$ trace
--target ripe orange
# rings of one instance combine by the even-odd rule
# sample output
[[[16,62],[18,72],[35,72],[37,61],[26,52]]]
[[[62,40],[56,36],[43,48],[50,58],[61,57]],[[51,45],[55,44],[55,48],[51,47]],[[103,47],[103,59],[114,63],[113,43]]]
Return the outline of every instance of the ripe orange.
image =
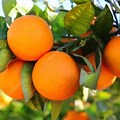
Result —
[[[109,41],[104,50],[104,56],[103,54],[104,60],[104,61],[106,65],[112,73],[118,77],[120,77],[120,66],[119,68],[120,64],[120,54],[119,56],[120,50],[120,36],[116,36],[114,37]]]
[[[8,64],[8,65],[6,69],[6,70],[1,73],[0,74],[0,88],[4,93],[12,98],[17,99],[24,99],[24,96],[22,90],[21,83],[20,79],[21,80],[20,76],[22,67],[24,63],[24,61],[17,59],[13,60]]]
[[[80,112],[72,111],[68,111],[66,115],[63,119],[64,120],[90,120],[90,119],[87,113],[85,112]]]
[[[107,88],[113,84],[116,78],[116,76],[112,74],[106,66],[104,62],[104,59],[102,62],[102,65],[100,73],[98,80],[97,87],[98,90],[106,89]],[[91,53],[86,56],[86,57],[91,63],[94,67],[95,68],[96,68],[95,59],[95,53]],[[83,68],[88,72],[91,70],[89,68],[84,66]]]
[[[17,18],[12,24],[11,24],[9,29],[8,32],[7,36],[8,40],[8,44],[13,53],[19,58],[23,60],[27,60],[29,61],[36,60],[41,56],[52,48],[53,44],[53,36],[51,31],[48,25],[45,20],[37,16],[31,15],[28,15]]]
[[[38,60],[33,69],[32,77],[33,79],[33,83],[36,89],[43,97],[53,100],[64,100],[70,98],[77,90],[79,86],[79,82],[80,72],[78,67],[76,63],[67,53],[58,51],[52,51],[50,52],[49,52],[44,55]]]

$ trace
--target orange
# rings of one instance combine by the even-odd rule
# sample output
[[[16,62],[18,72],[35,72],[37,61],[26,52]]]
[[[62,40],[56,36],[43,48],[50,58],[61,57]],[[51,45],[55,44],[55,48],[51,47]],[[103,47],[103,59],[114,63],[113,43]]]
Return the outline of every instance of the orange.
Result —
[[[24,96],[22,90],[21,81],[19,80],[21,80],[20,76],[22,67],[23,67],[24,61],[17,59],[13,60],[8,64],[8,65],[6,69],[6,70],[1,73],[0,74],[0,88],[4,93],[12,98],[17,99],[24,99]]]
[[[33,79],[33,83],[37,91],[44,97],[51,100],[64,100],[69,98],[78,90],[79,86],[79,82],[80,72],[78,66],[74,60],[73,61],[72,57],[67,54],[68,53],[57,51],[51,51],[42,56],[36,63],[33,69],[32,77]]]
[[[90,120],[90,119],[87,113],[85,112],[80,112],[72,111],[68,111],[66,115],[63,119],[64,120]]]
[[[48,25],[45,20],[44,20],[40,17],[33,15],[28,15],[17,18],[12,24],[11,24],[9,29],[8,32],[7,36],[8,40],[8,44],[13,53],[19,58],[23,60],[31,61],[36,60],[41,56],[52,48],[53,44],[53,36],[51,31]]]
[[[120,36],[114,36],[107,44],[105,47],[104,52],[104,61],[106,65],[112,73],[118,77],[120,77],[120,66],[119,68],[120,64],[120,54],[119,56],[120,50]]]
[[[113,84],[116,78],[116,76],[112,74],[106,66],[104,62],[104,60],[103,58],[102,65],[100,73],[98,80],[97,87],[98,90],[102,90],[107,88]],[[95,69],[96,69],[95,58],[95,53],[91,53],[87,55],[86,58],[88,59]],[[88,72],[91,70],[89,68],[84,66],[83,68]]]

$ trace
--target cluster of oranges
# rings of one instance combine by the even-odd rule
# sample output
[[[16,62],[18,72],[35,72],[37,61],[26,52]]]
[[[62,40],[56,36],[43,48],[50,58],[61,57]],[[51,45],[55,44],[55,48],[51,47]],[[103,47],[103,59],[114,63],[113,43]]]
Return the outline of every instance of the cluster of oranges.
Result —
[[[11,60],[7,65],[5,70],[4,71],[0,73],[0,89],[9,96],[15,99],[24,99],[24,94],[22,89],[21,78],[22,80],[21,73],[22,69],[25,63],[28,62],[34,62],[34,66],[32,70],[32,75],[31,75],[34,88],[38,91],[39,94],[48,99],[53,100],[65,100],[69,98],[77,91],[79,87],[80,73],[80,68],[77,63],[71,56],[64,52],[58,51],[53,51],[52,48],[54,43],[52,31],[46,21],[41,18],[34,15],[27,15],[17,18],[10,26],[7,35],[7,42],[10,49],[15,56],[15,59]],[[114,80],[115,82],[116,77],[120,77],[120,70],[119,66],[120,64],[119,57],[120,59],[119,54],[116,53],[120,51],[119,43],[120,45],[120,37],[119,36],[112,38],[108,44],[106,46],[103,55],[102,66],[98,80],[97,87],[98,91],[106,88],[113,84]],[[94,67],[96,70],[95,59],[95,53],[88,54],[90,55],[85,56],[91,63]],[[85,66],[81,66],[88,72],[90,72],[89,68]]]
[[[76,92],[79,87],[80,70],[76,63],[71,56],[64,52],[56,51],[52,51],[51,49],[53,46],[54,41],[53,39],[53,35],[49,25],[48,26],[47,22],[40,17],[33,15],[28,15],[17,18],[14,21],[10,26],[7,35],[7,42],[10,49],[15,56],[15,58],[8,63],[5,70],[4,71],[0,73],[0,89],[9,96],[15,99],[24,99],[24,95],[21,82],[22,77],[21,76],[22,69],[25,63],[28,62],[34,62],[34,66],[32,70],[32,76],[31,74],[33,84],[35,89],[36,90],[44,97],[51,100],[64,100],[70,97]]]

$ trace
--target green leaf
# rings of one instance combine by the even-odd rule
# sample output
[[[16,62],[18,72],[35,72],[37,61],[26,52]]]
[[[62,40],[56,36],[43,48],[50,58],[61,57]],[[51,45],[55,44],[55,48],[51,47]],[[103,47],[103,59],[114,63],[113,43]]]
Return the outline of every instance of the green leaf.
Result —
[[[8,0],[10,1],[6,0],[2,0],[2,6],[5,16],[8,16],[9,13],[14,6],[15,8],[16,2],[16,0]]]
[[[77,57],[83,58],[82,59],[90,69],[91,72],[94,72],[96,70],[94,68],[88,59],[81,55],[74,54],[76,58]],[[83,72],[83,74],[84,74],[84,73]]]
[[[8,63],[13,57],[13,53],[11,52],[9,48],[4,48],[0,50],[0,72],[3,72],[5,70]]]
[[[32,8],[27,14],[34,14],[34,15],[43,17],[44,13],[35,3]]]
[[[0,50],[4,48],[8,47],[7,40],[0,40]]]
[[[25,101],[28,102],[28,101],[33,95],[35,90],[32,83],[32,72],[33,66],[34,64],[30,62],[26,62],[23,66],[23,67],[21,71],[21,76],[22,90],[24,94]]]
[[[54,37],[54,40],[57,41],[61,40],[60,37],[61,36],[65,36],[65,35],[67,32],[64,26],[64,17],[66,14],[66,12],[61,11],[54,20],[54,21],[51,22],[52,29]]]
[[[99,7],[97,7],[93,2],[92,5],[95,11],[95,16],[97,17],[102,11],[103,10]]]
[[[99,74],[93,73],[88,73],[85,71],[83,70],[85,69],[81,69],[81,73],[80,74],[81,76],[80,81],[80,85],[82,85],[88,88],[92,89],[96,89],[98,78]]]
[[[86,2],[90,2],[92,0],[71,0],[77,4],[85,3]]]
[[[73,35],[79,36],[86,32],[89,28],[92,20],[93,20],[94,14],[94,9],[91,3],[92,2],[87,2],[83,4],[80,4],[75,7],[71,10],[65,15],[64,22],[65,26],[69,32]]]
[[[61,111],[63,103],[63,101],[51,101],[51,107],[52,111],[51,109],[52,120],[57,120],[58,117]]]
[[[102,92],[98,92],[97,96],[95,97],[99,100],[109,100],[111,98],[111,94],[109,92],[103,91]]]
[[[7,33],[8,29],[6,23],[5,18],[0,16],[0,39],[7,39]]]
[[[92,70],[90,64],[89,64],[85,61],[89,68],[90,68],[91,72],[87,73],[82,67],[80,75],[81,76],[80,79],[80,85],[82,85],[91,89],[96,89],[99,75],[100,73],[102,61],[101,58],[101,54],[99,50],[98,49],[99,59],[99,65],[98,65],[96,70],[94,71]]]
[[[27,103],[27,104],[31,109],[36,110],[43,110],[44,108],[44,104],[43,100],[40,95],[36,92],[35,92],[33,96]]]
[[[92,29],[93,29],[93,30],[98,36],[102,38],[107,36],[107,35],[112,28],[113,24],[113,17],[111,12],[108,6],[106,4],[106,7],[104,9],[98,16]]]

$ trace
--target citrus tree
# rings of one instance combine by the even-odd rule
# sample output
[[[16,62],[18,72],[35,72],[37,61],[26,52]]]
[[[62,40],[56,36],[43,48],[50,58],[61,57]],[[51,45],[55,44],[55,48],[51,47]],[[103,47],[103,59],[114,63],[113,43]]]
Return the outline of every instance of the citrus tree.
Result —
[[[61,1],[59,0],[53,1],[47,0],[43,1],[33,0],[26,1],[12,0],[8,2],[7,0],[2,0],[2,7],[5,17],[0,16],[0,88],[3,93],[11,98],[14,103],[11,103],[10,106],[5,109],[7,113],[11,110],[13,111],[13,116],[8,117],[5,115],[0,114],[1,119],[33,119],[32,116],[27,118],[24,113],[28,111],[37,119],[44,120],[58,120],[56,119],[65,120],[107,120],[115,120],[120,119],[119,110],[120,112],[120,105],[119,101],[120,97],[118,93],[119,87],[120,67],[119,69],[120,59],[119,51],[120,53],[119,18],[120,10],[119,6],[120,2],[105,0],[106,4],[105,7],[102,7],[94,1],[88,0],[67,0],[71,6],[67,10],[67,4],[65,4],[66,0]],[[21,116],[14,116],[15,106],[18,102],[23,105],[24,111],[19,113],[19,114],[23,115],[23,118],[18,118]]]

